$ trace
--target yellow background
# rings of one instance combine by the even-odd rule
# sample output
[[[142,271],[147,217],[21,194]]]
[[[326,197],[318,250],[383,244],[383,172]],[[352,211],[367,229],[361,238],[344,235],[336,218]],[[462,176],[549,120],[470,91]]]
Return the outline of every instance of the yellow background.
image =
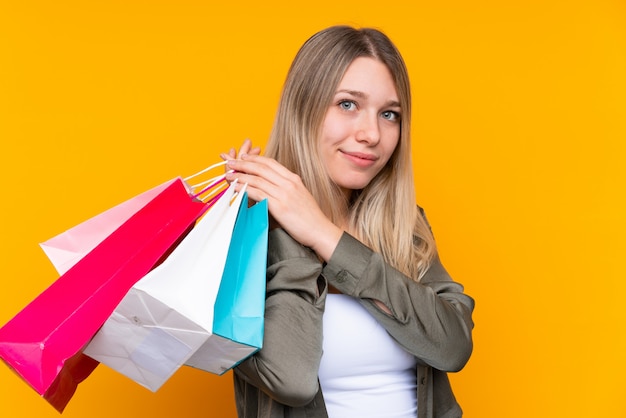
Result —
[[[37,1],[0,0],[0,182],[2,198],[0,213],[0,323],[4,324],[58,276],[36,244],[132,196],[177,175],[188,175],[218,160],[218,154],[248,137],[263,145],[271,125],[279,91],[293,54],[310,34],[337,22],[382,28],[397,42],[409,66],[415,99],[414,151],[419,203],[427,209],[446,267],[476,300],[475,353],[464,371],[451,377],[467,417],[626,417],[626,335],[624,250],[626,227],[624,194],[626,146],[626,5],[623,0],[403,1],[232,2],[143,0]],[[230,375],[219,377],[184,368],[154,394],[101,365],[79,388],[64,417],[234,417]],[[57,413],[3,364],[0,368],[0,417],[57,417]]]

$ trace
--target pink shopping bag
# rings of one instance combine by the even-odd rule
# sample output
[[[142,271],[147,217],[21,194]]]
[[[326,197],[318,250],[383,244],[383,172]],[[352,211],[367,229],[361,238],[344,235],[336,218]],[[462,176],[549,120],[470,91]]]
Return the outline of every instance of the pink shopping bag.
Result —
[[[83,355],[82,350],[106,320],[133,284],[151,270],[189,229],[208,206],[193,197],[183,181],[177,178],[162,185],[142,202],[111,223],[116,226],[108,229],[104,238],[101,234],[92,240],[93,245],[68,261],[70,267],[49,287],[0,329],[0,357],[32,387],[58,410],[63,410],[79,383],[97,366],[97,362]]]
[[[41,247],[53,264],[59,274],[63,274],[98,245],[108,236],[142,208],[171,185],[171,181],[162,184],[138,195],[87,220],[40,244]]]
[[[134,197],[87,220],[40,244],[41,247],[59,274],[63,274],[125,222],[140,209],[172,183],[167,182]],[[205,169],[186,178],[185,182],[190,193],[194,193],[194,197],[198,198],[203,197],[208,209],[217,201],[221,194],[225,192],[224,188],[225,180],[223,174],[192,186],[187,185],[188,180],[195,178],[226,163],[221,162],[212,165]]]

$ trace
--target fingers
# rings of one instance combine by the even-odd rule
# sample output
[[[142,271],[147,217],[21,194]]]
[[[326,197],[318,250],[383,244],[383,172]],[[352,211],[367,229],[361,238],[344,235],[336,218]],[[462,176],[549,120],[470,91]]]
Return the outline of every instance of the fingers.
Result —
[[[236,158],[236,152],[235,148],[231,148],[228,153],[222,153],[220,154],[220,158],[222,158],[222,160],[231,160]]]
[[[246,155],[260,155],[261,148],[259,147],[252,147],[252,143],[250,139],[246,139],[242,145],[237,155],[241,158]]]
[[[260,199],[277,196],[288,190],[293,189],[293,183],[301,183],[299,177],[274,160],[269,158],[255,155],[243,155],[242,159],[232,160],[228,160],[227,169],[231,171],[227,174],[226,179],[231,182],[237,179],[240,184],[248,184],[249,193],[254,195]]]
[[[228,153],[221,153],[219,157],[223,160],[233,160],[238,158],[242,158],[242,156],[247,155],[260,155],[261,151],[261,147],[252,147],[252,143],[250,139],[245,139],[238,152],[235,148],[231,148]]]
[[[270,179],[273,173],[292,182],[299,181],[300,177],[275,160],[264,156],[247,154],[240,157],[242,159],[229,162],[230,166],[237,171],[247,172],[253,174],[263,176]]]
[[[250,139],[246,138],[241,146],[237,155],[240,157],[243,155],[248,154],[252,146]]]

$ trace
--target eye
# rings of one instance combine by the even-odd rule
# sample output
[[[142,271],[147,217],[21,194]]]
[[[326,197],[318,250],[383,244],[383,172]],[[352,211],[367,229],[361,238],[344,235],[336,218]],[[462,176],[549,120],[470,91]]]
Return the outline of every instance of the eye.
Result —
[[[353,110],[356,108],[356,104],[354,101],[348,100],[343,100],[338,103],[338,104],[341,108],[342,109],[348,111]]]
[[[381,116],[385,119],[391,121],[396,121],[400,119],[400,115],[398,112],[392,111],[385,111],[381,113]]]

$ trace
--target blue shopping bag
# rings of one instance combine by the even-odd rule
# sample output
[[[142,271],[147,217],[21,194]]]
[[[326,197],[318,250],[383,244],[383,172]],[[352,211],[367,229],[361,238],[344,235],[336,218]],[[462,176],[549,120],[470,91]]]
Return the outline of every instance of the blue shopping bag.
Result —
[[[186,363],[187,365],[218,374],[222,374],[262,348],[264,324],[266,277],[268,234],[268,212],[267,199],[248,207],[247,193],[245,192],[235,224],[220,286],[214,307],[213,336],[200,349],[196,351]]]

